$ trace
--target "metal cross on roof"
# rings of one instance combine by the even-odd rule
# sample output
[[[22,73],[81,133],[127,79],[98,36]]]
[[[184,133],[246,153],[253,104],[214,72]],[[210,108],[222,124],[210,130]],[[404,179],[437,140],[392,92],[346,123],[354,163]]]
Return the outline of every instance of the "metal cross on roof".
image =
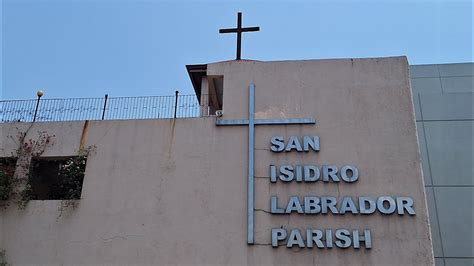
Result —
[[[236,60],[241,60],[241,36],[242,32],[249,32],[258,31],[261,29],[258,27],[250,27],[242,28],[242,13],[238,11],[237,28],[220,29],[218,33],[237,33],[237,45]]]
[[[247,209],[247,243],[250,245],[254,244],[254,159],[255,125],[284,125],[297,124],[301,125],[306,124],[314,124],[317,122],[312,118],[287,118],[265,119],[255,119],[255,86],[253,82],[251,82],[249,88],[248,113],[248,119],[216,119],[216,126],[248,126],[248,172]]]

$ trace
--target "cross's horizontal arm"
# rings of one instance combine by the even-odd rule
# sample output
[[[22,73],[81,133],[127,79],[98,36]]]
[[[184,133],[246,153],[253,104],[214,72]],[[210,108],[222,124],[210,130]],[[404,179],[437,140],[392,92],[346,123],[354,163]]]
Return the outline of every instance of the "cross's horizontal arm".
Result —
[[[238,29],[236,28],[229,28],[227,29],[219,29],[219,33],[233,33],[238,32]]]
[[[244,28],[235,28],[219,29],[219,33],[228,33],[245,32],[251,32],[258,31],[261,29],[258,27],[248,27]]]
[[[258,31],[261,29],[258,27],[245,27],[247,28],[242,28],[241,31],[244,32],[249,32]]]
[[[316,120],[312,118],[288,118],[286,119],[255,119],[254,122],[255,125],[277,125],[298,124],[316,124]],[[216,120],[216,126],[229,126],[246,125],[250,124],[248,119],[222,119],[220,120]]]

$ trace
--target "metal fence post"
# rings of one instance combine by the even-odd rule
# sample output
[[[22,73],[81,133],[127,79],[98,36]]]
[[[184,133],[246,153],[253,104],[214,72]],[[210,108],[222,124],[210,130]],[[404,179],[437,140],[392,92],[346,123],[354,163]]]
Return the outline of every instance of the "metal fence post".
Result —
[[[105,114],[107,103],[108,98],[108,94],[105,94],[104,105],[102,115],[102,120],[104,120]]]
[[[178,96],[179,92],[177,91],[175,91],[175,99],[174,114],[174,118],[176,118],[177,114],[177,108],[178,100]]]

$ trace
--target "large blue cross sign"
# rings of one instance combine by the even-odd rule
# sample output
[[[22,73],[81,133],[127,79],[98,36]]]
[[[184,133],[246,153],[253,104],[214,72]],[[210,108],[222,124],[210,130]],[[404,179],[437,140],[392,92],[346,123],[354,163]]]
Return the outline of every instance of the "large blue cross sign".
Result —
[[[254,244],[254,146],[255,138],[254,130],[256,125],[277,125],[300,124],[314,124],[317,122],[312,118],[297,118],[275,119],[254,119],[255,111],[255,86],[253,82],[249,86],[249,94],[248,119],[216,119],[216,126],[231,126],[248,125],[248,179],[247,202],[247,243],[250,245]]]

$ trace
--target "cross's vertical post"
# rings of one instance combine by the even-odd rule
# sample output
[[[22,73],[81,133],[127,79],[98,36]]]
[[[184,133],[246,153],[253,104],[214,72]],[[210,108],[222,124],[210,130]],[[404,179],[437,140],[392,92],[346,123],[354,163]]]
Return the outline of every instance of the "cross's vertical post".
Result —
[[[255,90],[255,86],[253,82],[249,85],[249,115],[248,113],[249,121],[248,129],[249,134],[248,139],[249,139],[248,144],[248,184],[247,207],[247,215],[248,219],[247,223],[248,231],[247,240],[248,244],[254,244],[254,135],[254,110],[255,102],[254,104]]]
[[[241,40],[242,30],[241,32],[242,24],[242,13],[240,12],[238,12],[237,33],[237,47],[236,56],[236,60],[241,60]]]

